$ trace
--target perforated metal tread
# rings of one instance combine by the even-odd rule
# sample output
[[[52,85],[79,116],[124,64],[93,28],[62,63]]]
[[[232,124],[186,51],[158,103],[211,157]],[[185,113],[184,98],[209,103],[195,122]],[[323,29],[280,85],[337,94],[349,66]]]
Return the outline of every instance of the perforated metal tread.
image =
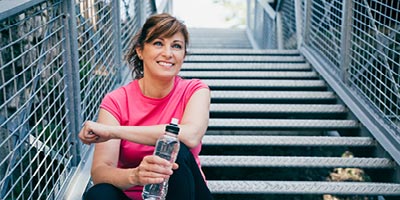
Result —
[[[185,62],[200,62],[205,63],[216,62],[235,63],[244,62],[248,62],[252,63],[261,62],[288,63],[286,62],[299,63],[305,63],[305,61],[303,57],[299,56],[293,56],[289,57],[285,56],[266,56],[268,57],[262,56],[242,56],[220,55],[214,55],[216,56],[209,55],[205,56],[193,55],[189,55],[185,58]]]
[[[392,195],[400,196],[400,184],[384,183],[358,182],[335,182],[313,181],[251,181],[241,180],[237,181],[225,180],[208,180],[207,184],[213,194],[320,194],[353,195]]]
[[[367,147],[371,147],[376,146],[377,142],[373,138],[367,137],[342,137],[320,136],[254,136],[238,135],[234,136],[226,135],[205,135],[202,140],[203,146],[233,146],[231,145],[239,146],[237,145],[244,146],[336,146]]]
[[[324,91],[325,92],[313,91],[309,92],[289,91],[221,91],[215,90],[217,91],[211,91],[211,98],[214,99],[243,99],[248,101],[252,99],[276,100],[332,100],[336,99],[336,95],[332,92],[328,92]]]
[[[206,65],[202,63],[184,63],[182,67],[181,71],[203,71],[201,70],[208,71],[238,71],[242,70],[253,71],[311,71],[310,65],[306,63],[243,63],[239,64],[235,63],[207,63]]]
[[[210,109],[211,112],[228,113],[242,113],[246,112],[246,113],[250,112],[255,114],[258,113],[289,113],[312,114],[321,113],[342,114],[348,111],[343,105],[337,104],[333,105],[329,104],[233,104],[219,103],[217,104],[211,104]]]
[[[324,130],[347,129],[354,129],[359,128],[357,121],[351,120],[316,120],[308,119],[310,120],[294,119],[289,119],[285,120],[281,119],[228,119],[230,118],[223,119],[211,118],[209,121],[209,130],[221,129],[230,130],[245,130],[256,129],[260,130],[269,129],[282,129],[286,130],[301,129],[317,129]]]
[[[239,55],[258,55],[267,56],[272,55],[293,56],[299,56],[301,51],[297,50],[284,50],[270,49],[266,50],[244,49],[189,49],[188,51],[188,55]]]
[[[252,49],[252,47],[248,40],[244,40],[230,39],[233,41],[225,41],[223,42],[215,40],[211,40],[207,39],[208,40],[204,40],[192,41],[189,45],[189,49],[204,48],[209,48],[224,49],[222,48],[228,49],[237,48],[248,49]]]
[[[239,89],[248,88],[271,89],[278,88],[295,89],[297,90],[302,89],[315,89],[322,90],[327,88],[326,83],[321,80],[270,80],[248,79],[227,80],[225,79],[203,79],[203,81],[213,89]]]
[[[310,65],[306,63],[243,63],[239,64],[235,63],[209,63],[205,64],[201,63],[184,63],[182,67],[181,71],[203,71],[201,70],[208,71],[236,71],[240,70],[255,71],[311,71]]]
[[[214,79],[236,79],[240,78],[245,79],[253,78],[262,79],[318,79],[318,74],[312,71],[307,72],[299,71],[295,72],[289,71],[282,72],[278,71],[219,71],[215,72],[203,71],[182,71],[178,74],[186,78]]]
[[[315,157],[293,156],[251,156],[245,155],[235,156],[227,155],[215,156],[201,155],[200,160],[203,167],[293,167],[316,168],[334,168],[338,167],[349,168],[364,168],[384,169],[393,168],[396,166],[394,162],[386,158],[361,158],[323,157]]]

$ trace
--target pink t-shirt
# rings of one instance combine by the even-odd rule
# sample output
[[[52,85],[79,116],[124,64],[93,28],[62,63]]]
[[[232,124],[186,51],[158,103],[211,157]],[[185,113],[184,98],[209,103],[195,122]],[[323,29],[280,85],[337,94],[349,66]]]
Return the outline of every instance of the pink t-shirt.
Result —
[[[119,88],[111,92],[105,96],[100,106],[102,108],[111,113],[119,122],[123,126],[142,126],[162,124],[168,124],[172,118],[182,119],[185,108],[189,100],[194,92],[202,88],[209,88],[206,84],[197,79],[192,79],[186,80],[176,75],[175,80],[174,87],[166,97],[159,99],[146,97],[142,94],[137,80],[135,80],[126,85]],[[119,160],[118,167],[123,168],[133,168],[139,165],[144,156],[153,154],[154,146],[149,146],[131,142],[125,140],[121,140]],[[132,199],[141,199],[142,186],[136,186],[123,191]],[[200,169],[199,155],[201,148],[201,144],[191,150]]]

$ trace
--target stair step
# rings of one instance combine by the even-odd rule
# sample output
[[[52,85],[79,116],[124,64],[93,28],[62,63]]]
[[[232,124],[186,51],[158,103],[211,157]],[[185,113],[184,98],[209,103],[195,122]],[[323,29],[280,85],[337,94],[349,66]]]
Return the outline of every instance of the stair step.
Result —
[[[206,66],[202,63],[184,63],[181,71],[245,71],[243,70],[252,71],[311,71],[310,65],[306,63],[243,63],[239,64],[231,63],[208,63]]]
[[[263,130],[267,129],[272,130],[278,129],[287,130],[314,129],[326,130],[349,129],[354,129],[359,128],[358,122],[354,120],[315,120],[311,119],[307,120],[301,119],[242,119],[224,119],[210,118],[208,129],[211,130],[219,129],[232,130]]]
[[[204,48],[209,48],[224,49],[222,48],[231,49],[241,48],[244,49],[251,49],[253,48],[249,42],[248,40],[241,40],[233,39],[230,41],[226,41],[222,42],[219,40],[208,39],[206,40],[200,40],[192,41],[189,45],[189,49],[194,49],[199,48],[203,49]]]
[[[189,55],[185,58],[185,62],[194,62],[209,63],[218,62],[227,63],[241,63],[245,62],[250,63],[264,62],[281,63],[305,63],[304,58],[300,56],[290,56],[292,57],[284,56],[250,56],[252,55],[246,56],[216,55],[199,56],[195,55]]]
[[[291,92],[283,91],[284,92],[278,91],[221,91],[215,90],[217,91],[211,91],[211,98],[212,102],[245,102],[249,103],[254,102],[260,103],[277,102],[290,102],[301,101],[306,103],[321,102],[333,102],[337,99],[333,92],[321,92],[315,91],[309,92],[305,92],[289,91]]]
[[[210,37],[217,35],[225,36],[229,36],[232,35],[236,37],[241,35],[246,36],[246,29],[236,28],[211,28],[203,27],[201,28],[191,27],[187,30],[190,32],[191,36],[196,36],[201,38],[209,36]],[[213,35],[209,33],[213,33],[214,35]]]
[[[394,162],[386,158],[361,158],[323,157],[315,157],[293,156],[249,156],[239,155],[235,156],[229,155],[211,156],[201,155],[200,160],[203,167],[291,167],[318,168],[335,168],[339,167],[346,168],[365,168],[384,169],[393,168],[396,166]]]
[[[298,50],[283,50],[271,49],[265,50],[245,49],[217,49],[213,48],[211,49],[191,49],[188,51],[188,55],[251,55],[272,56],[278,56],[276,55],[283,56],[300,56],[300,51]]]
[[[254,115],[261,114],[267,114],[271,116],[275,114],[288,114],[309,115],[303,117],[305,118],[310,117],[314,118],[316,116],[308,116],[310,115],[321,114],[342,115],[346,114],[348,110],[342,105],[338,104],[334,105],[328,104],[233,104],[219,103],[217,104],[211,104],[210,109],[211,114],[215,117],[216,114],[226,114],[232,117],[234,114],[238,114],[241,116],[248,114]]]
[[[238,135],[234,136],[230,135],[205,135],[202,140],[203,146],[264,146],[308,146],[306,147],[317,146],[319,147],[324,146],[337,146],[360,147],[371,147],[376,146],[376,142],[373,138],[369,137],[343,137],[321,136],[254,136]]]
[[[287,71],[283,72],[277,71],[220,71],[216,72],[210,71],[212,72],[206,71],[180,71],[179,75],[186,78],[212,79],[247,79],[251,78],[262,79],[317,79],[319,78],[316,72],[311,71],[309,72],[301,72],[303,71],[297,72]]]
[[[213,194],[322,194],[349,195],[363,195],[361,196],[370,195],[400,195],[400,184],[386,183],[358,182],[337,182],[315,181],[252,181],[240,180],[236,181],[228,180],[208,180],[207,184]]]
[[[252,89],[256,89],[260,90],[261,89],[265,90],[269,89],[271,90],[275,89],[284,90],[282,89],[289,90],[325,90],[327,86],[325,82],[321,80],[273,80],[251,79],[239,79],[235,80],[215,79],[216,80],[210,79],[203,79],[201,80],[210,86],[211,90],[217,89],[230,90],[234,89],[239,90]]]

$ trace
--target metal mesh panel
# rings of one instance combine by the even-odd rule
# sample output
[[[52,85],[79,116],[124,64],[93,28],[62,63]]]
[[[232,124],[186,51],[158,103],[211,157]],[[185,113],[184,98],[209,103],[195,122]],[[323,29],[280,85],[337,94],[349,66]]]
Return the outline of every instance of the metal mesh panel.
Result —
[[[339,74],[340,60],[340,55],[341,29],[342,17],[341,19],[342,11],[342,1],[313,1],[311,8],[310,30],[305,31],[309,34],[308,36],[309,38],[308,45],[312,47],[318,51],[326,60],[330,65],[335,72]]]
[[[282,14],[282,27],[283,31],[282,33],[283,35],[284,49],[297,49],[296,27],[295,9],[294,2],[296,0],[285,0],[287,1],[282,1],[282,3],[279,12],[283,13]]]
[[[137,17],[140,13],[139,12],[138,4],[133,1],[121,0],[121,30],[122,48],[125,53],[129,47],[131,41],[136,32],[140,27],[140,25],[139,18]]]
[[[21,12],[8,17],[0,21],[0,95],[0,187],[0,199],[39,199],[54,198],[53,196],[65,182],[65,173],[70,170],[71,160],[71,151],[69,125],[67,121],[68,111],[65,107],[66,99],[65,74],[63,70],[65,66],[65,52],[63,46],[65,39],[64,15],[60,1],[53,0],[35,5]]]
[[[122,51],[122,56],[124,56],[127,52],[131,45],[132,40],[135,34],[136,34],[140,27],[140,6],[137,1],[132,1],[122,0],[121,3],[121,29]],[[128,78],[131,74],[126,62],[123,62],[123,69],[124,69],[121,75],[123,78],[123,80],[129,80],[129,78]]]
[[[77,21],[78,37],[79,65],[81,106],[82,112],[82,119],[93,119],[97,116],[98,106],[105,94],[113,88],[116,83],[118,67],[114,63],[116,55],[114,47],[116,41],[115,34],[115,29],[113,26],[113,14],[114,8],[111,1],[106,1],[82,0],[76,2],[77,13],[76,17]]]
[[[400,78],[399,74],[400,68],[400,5],[399,1],[382,0],[383,1],[368,1],[356,0],[353,5],[354,9],[352,18],[353,22],[352,27],[351,56],[351,64],[348,70],[349,76],[349,81],[357,90],[362,95],[367,98],[380,113],[395,127],[397,127],[398,133],[400,129]]]

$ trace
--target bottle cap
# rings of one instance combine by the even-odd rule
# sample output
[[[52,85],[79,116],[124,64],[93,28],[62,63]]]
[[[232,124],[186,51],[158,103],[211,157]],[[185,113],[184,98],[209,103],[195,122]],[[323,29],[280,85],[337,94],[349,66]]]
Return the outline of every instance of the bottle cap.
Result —
[[[178,134],[180,129],[178,125],[178,119],[174,118],[172,118],[171,123],[166,126],[165,131],[175,134]]]

